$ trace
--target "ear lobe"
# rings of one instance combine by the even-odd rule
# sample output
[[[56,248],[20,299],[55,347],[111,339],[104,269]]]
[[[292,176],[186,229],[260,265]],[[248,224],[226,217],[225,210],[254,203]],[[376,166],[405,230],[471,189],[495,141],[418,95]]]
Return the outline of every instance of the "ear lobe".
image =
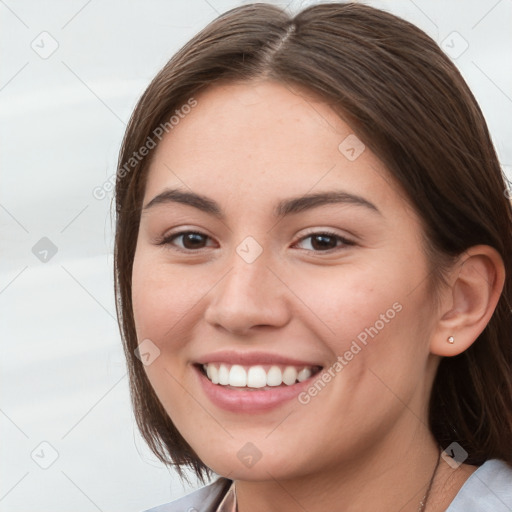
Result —
[[[458,355],[470,347],[487,325],[496,307],[504,285],[505,275],[503,260],[495,249],[485,244],[472,247],[463,253],[453,269],[448,282],[454,283],[443,291],[443,306],[439,313],[440,317],[438,321],[437,328],[431,340],[431,353],[448,357]]]

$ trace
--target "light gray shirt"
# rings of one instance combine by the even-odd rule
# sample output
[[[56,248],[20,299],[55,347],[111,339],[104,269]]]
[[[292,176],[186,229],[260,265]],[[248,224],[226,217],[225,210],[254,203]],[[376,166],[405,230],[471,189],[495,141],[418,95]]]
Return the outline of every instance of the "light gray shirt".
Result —
[[[487,461],[470,475],[448,508],[445,512],[512,512],[512,468],[500,460],[492,459]],[[149,509],[143,512],[227,512],[232,510],[236,511],[236,504],[232,503],[230,499],[233,494],[232,481],[225,478],[220,478],[211,484],[175,501]]]

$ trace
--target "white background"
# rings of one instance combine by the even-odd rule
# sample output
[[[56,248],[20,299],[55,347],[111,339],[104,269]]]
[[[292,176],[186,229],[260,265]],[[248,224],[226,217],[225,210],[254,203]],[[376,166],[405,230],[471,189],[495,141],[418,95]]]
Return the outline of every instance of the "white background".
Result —
[[[58,1],[0,0],[1,31],[0,104],[1,119],[0,256],[1,365],[0,426],[1,438],[0,511],[67,512],[112,511],[135,512],[175,499],[191,490],[153,456],[138,433],[130,407],[126,369],[116,320],[113,293],[111,195],[100,201],[91,192],[115,172],[117,155],[124,129],[135,103],[153,76],[180,46],[219,14],[242,3],[219,0],[156,1],[86,0]],[[400,15],[418,25],[440,44],[448,42],[458,53],[468,43],[467,50],[454,59],[483,109],[502,164],[509,173],[512,160],[512,75],[510,65],[512,42],[512,1],[391,0],[368,3]],[[45,236],[58,250],[46,263],[35,256],[32,249]],[[44,59],[30,45],[47,52],[57,42],[56,52]],[[314,2],[292,2],[289,9],[295,11]],[[51,464],[53,449],[59,456],[46,470],[39,466]],[[284,7],[288,2],[273,2]]]

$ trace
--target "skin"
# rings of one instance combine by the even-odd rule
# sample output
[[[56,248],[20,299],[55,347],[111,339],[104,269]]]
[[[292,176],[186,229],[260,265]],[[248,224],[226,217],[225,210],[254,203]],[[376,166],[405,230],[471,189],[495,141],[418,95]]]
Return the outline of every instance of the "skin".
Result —
[[[320,99],[309,92],[262,80],[213,86],[196,97],[199,104],[168,133],[156,149],[148,175],[143,206],[166,188],[192,191],[217,201],[225,214],[222,221],[187,204],[161,204],[142,212],[133,269],[133,306],[138,340],[150,339],[161,353],[145,370],[153,388],[177,428],[205,464],[221,475],[236,480],[239,511],[336,510],[343,504],[343,510],[417,511],[438,459],[438,447],[427,427],[427,400],[440,356],[456,355],[471,345],[489,321],[503,286],[503,264],[491,247],[477,246],[461,256],[440,293],[439,307],[434,307],[429,287],[429,266],[421,245],[422,229],[420,220],[379,159],[367,148],[352,162],[337,147],[353,130]],[[288,355],[330,367],[364,329],[374,325],[397,302],[402,308],[307,405],[293,399],[272,410],[256,414],[227,412],[213,404],[203,392],[192,364],[205,354],[227,349],[248,352],[253,350]],[[334,189],[356,194],[373,203],[380,212],[351,203],[325,205],[278,219],[272,213],[276,203],[285,198]],[[440,459],[427,510],[444,510],[475,468],[464,464],[455,470]],[[248,235],[256,239],[263,252],[253,263],[247,263],[235,250]],[[158,246],[161,237],[189,230],[204,233],[203,244],[187,250],[183,236]],[[327,230],[352,241],[352,246],[330,237],[333,248],[327,253],[308,235]],[[255,445],[262,458],[250,468],[236,456],[248,441]],[[457,343],[445,343],[452,334]]]

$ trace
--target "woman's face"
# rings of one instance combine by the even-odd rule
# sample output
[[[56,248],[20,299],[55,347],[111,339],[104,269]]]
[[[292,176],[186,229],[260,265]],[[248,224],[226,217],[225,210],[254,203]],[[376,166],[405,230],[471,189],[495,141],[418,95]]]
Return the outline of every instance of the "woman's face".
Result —
[[[175,125],[156,148],[147,181],[133,270],[133,306],[138,339],[148,378],[170,418],[203,462],[217,473],[234,479],[261,480],[299,476],[326,470],[345,461],[413,442],[419,435],[427,435],[426,404],[434,368],[428,345],[434,328],[427,261],[422,250],[420,222],[382,164],[326,104],[303,91],[299,93],[274,82],[262,81],[212,87],[196,97],[197,105]]]

